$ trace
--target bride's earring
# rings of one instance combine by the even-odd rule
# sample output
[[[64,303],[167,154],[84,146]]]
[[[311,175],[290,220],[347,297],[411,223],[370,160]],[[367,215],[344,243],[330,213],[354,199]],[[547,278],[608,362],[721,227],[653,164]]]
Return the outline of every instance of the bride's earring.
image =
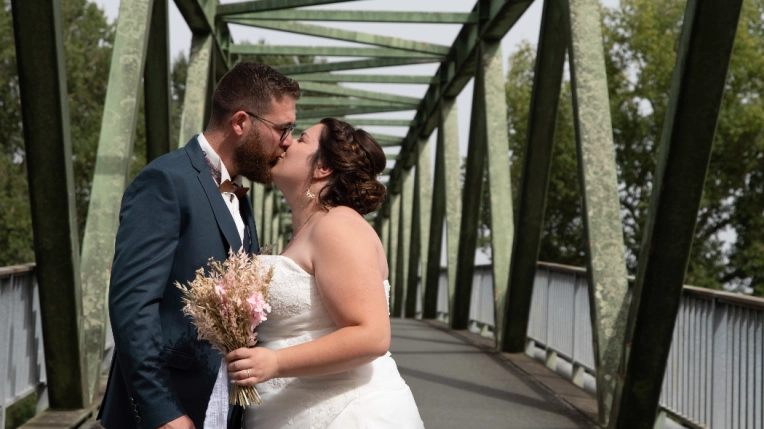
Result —
[[[313,199],[315,198],[315,194],[311,192],[312,191],[308,188],[305,193],[305,194],[309,199]]]

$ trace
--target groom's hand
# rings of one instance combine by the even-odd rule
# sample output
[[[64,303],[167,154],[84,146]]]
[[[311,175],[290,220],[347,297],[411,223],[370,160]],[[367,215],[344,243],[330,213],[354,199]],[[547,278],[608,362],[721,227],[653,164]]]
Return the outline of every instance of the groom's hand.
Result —
[[[186,415],[182,415],[182,416],[163,425],[157,429],[195,429],[193,421]]]

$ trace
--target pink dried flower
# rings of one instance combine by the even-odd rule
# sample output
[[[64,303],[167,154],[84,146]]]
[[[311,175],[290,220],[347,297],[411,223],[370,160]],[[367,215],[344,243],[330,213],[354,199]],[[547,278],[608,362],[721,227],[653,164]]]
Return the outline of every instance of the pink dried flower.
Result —
[[[256,256],[251,256],[243,250],[237,253],[230,251],[228,259],[222,263],[211,258],[208,264],[210,273],[206,274],[204,268],[197,269],[195,279],[189,282],[189,288],[176,282],[176,286],[183,291],[184,314],[190,316],[198,331],[198,338],[209,341],[213,347],[226,354],[238,348],[255,346],[256,340],[255,328],[264,321],[271,308],[267,302],[268,290],[273,274],[273,267],[265,268]],[[234,386],[231,391],[231,402],[238,405],[249,405],[253,402],[260,403],[260,398],[254,386],[246,387]]]

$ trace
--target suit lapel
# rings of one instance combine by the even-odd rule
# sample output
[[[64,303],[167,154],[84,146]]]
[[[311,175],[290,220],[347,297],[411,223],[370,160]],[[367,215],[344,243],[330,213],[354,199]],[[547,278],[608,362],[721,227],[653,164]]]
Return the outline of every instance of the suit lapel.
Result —
[[[228,244],[234,251],[238,251],[242,246],[241,240],[232,216],[226,205],[214,180],[205,159],[204,154],[195,136],[186,146],[187,152],[191,160],[192,164],[199,172],[197,177],[207,196],[208,201],[211,207],[218,226],[225,238]]]

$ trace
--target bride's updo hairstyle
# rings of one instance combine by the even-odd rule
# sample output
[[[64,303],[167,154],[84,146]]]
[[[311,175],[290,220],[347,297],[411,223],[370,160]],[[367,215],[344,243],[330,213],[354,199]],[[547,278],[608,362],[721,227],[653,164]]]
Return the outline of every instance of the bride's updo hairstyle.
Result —
[[[362,215],[376,211],[384,200],[386,189],[377,179],[386,166],[386,156],[377,141],[366,131],[354,128],[347,123],[333,118],[324,118],[319,122],[324,125],[319,141],[319,148],[313,156],[312,163],[314,168],[320,165],[333,170],[327,184],[318,194],[318,203],[325,207],[348,206]]]

